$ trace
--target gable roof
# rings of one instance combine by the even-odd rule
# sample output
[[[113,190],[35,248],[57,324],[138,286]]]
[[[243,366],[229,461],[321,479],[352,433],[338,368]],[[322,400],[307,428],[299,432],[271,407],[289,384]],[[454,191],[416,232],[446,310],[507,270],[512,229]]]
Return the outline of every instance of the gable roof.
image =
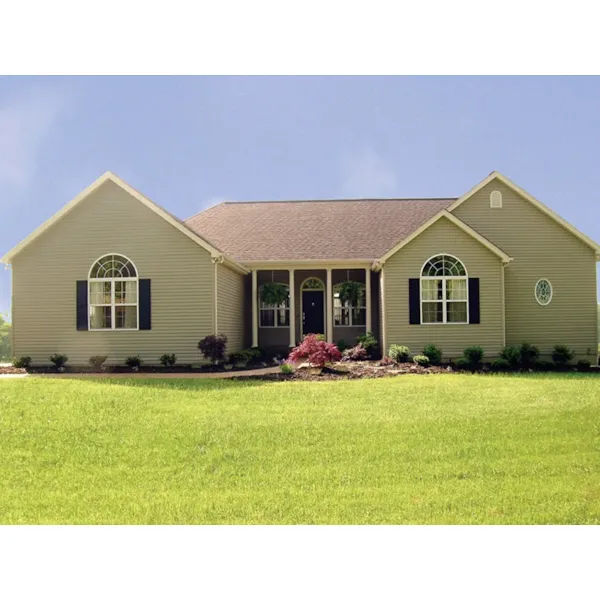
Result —
[[[592,248],[600,259],[600,245],[584,234],[526,191],[498,171],[493,171],[490,175],[454,202],[447,210],[451,212],[484,187],[493,181],[498,180],[529,202],[583,242]]]
[[[55,214],[36,229],[28,236],[3,256],[0,261],[10,265],[14,256],[36,239],[48,229],[105,183],[109,181],[114,183],[143,204],[189,238],[209,252],[214,257],[222,257],[232,267],[245,273],[249,271],[224,255],[222,251],[202,238],[199,234],[186,227],[182,221],[140,193],[112,172],[107,171]]]
[[[436,199],[388,199],[249,202],[224,202],[204,211],[186,220],[184,225],[212,242],[240,262],[300,260],[342,260],[371,261],[379,258],[401,240],[406,238],[436,214],[453,203],[457,198]]]
[[[445,218],[499,257],[505,264],[513,260],[513,259],[494,244],[447,210],[443,209],[411,234],[388,251],[380,260],[376,261],[378,268],[397,252],[442,218]]]

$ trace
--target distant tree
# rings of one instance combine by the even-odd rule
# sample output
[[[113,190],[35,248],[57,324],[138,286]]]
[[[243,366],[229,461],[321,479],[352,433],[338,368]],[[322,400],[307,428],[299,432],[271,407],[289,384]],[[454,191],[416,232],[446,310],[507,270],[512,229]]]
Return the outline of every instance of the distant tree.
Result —
[[[0,314],[0,360],[4,360],[11,359],[12,357],[11,335],[12,331],[11,324],[7,322],[2,314]]]

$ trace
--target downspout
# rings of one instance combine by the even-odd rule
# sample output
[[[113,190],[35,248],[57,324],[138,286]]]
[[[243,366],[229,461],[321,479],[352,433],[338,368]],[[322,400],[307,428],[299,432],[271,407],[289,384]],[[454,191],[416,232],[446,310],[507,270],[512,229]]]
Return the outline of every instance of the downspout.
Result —
[[[213,256],[211,259],[214,265],[214,289],[213,312],[213,325],[214,335],[217,336],[218,334],[218,265],[224,263],[224,258],[221,254],[220,256]]]

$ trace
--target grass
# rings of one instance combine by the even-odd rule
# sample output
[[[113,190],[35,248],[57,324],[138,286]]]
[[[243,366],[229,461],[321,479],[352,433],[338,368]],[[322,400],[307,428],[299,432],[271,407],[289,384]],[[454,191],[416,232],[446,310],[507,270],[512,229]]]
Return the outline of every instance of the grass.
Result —
[[[69,380],[34,378],[0,381],[0,523],[332,523],[366,524],[387,523],[600,523],[600,378],[593,374],[541,374],[537,375],[478,376],[474,375],[404,376],[385,379],[314,383],[289,382],[277,383],[212,380]]]

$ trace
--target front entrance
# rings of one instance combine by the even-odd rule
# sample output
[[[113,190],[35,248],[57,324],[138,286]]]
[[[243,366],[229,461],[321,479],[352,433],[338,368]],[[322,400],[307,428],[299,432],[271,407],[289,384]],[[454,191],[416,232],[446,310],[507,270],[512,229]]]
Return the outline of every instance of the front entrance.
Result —
[[[303,335],[312,333],[319,334],[325,334],[324,313],[324,290],[302,290],[302,331]]]

